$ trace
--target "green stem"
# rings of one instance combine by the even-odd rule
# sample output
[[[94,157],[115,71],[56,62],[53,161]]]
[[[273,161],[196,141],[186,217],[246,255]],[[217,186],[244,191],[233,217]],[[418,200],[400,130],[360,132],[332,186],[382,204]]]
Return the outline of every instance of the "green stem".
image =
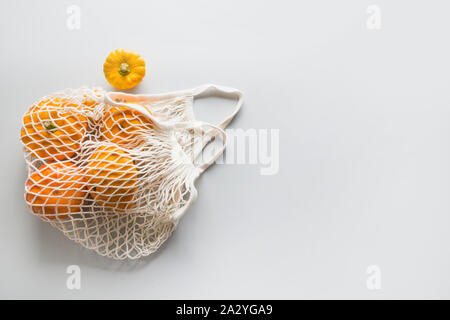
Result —
[[[56,124],[54,122],[47,120],[43,122],[43,126],[46,130],[46,131],[50,132],[54,132],[57,128]]]
[[[123,62],[123,63],[120,64],[118,71],[122,76],[125,76],[129,74],[130,72],[130,67],[128,63]]]

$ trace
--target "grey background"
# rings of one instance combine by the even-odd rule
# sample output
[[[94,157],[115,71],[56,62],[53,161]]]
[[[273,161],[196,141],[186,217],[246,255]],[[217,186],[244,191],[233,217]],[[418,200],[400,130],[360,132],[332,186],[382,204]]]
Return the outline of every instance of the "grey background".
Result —
[[[0,3],[1,67],[1,157],[0,298],[400,298],[450,298],[450,234],[450,122],[449,4],[445,1],[330,0],[310,1],[4,1]],[[277,175],[261,176],[260,165],[215,165],[206,172],[198,184],[199,198],[182,220],[179,227],[158,253],[137,262],[119,262],[101,257],[68,240],[55,229],[28,213],[22,196],[26,175],[19,135],[21,117],[29,105],[41,96],[66,87],[99,86],[112,90],[102,74],[102,65],[108,53],[117,48],[128,48],[143,53],[148,65],[146,78],[133,93],[157,93],[190,88],[205,83],[228,85],[243,90],[246,104],[230,128],[280,130],[280,169]],[[231,104],[203,98],[196,106],[197,117],[210,121],[219,119],[231,110]],[[372,3],[380,6],[382,14],[381,31],[368,30],[366,9]],[[80,265],[82,290],[68,290],[66,268],[72,264]],[[73,3],[81,8],[81,30],[68,30],[66,8]],[[381,268],[381,290],[368,290],[366,268],[374,264]]]

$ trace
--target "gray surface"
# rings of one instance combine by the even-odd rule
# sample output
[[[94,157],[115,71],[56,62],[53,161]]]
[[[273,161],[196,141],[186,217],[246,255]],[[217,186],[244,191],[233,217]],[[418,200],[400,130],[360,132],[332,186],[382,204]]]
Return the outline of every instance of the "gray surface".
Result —
[[[450,93],[449,4],[443,1],[230,1],[1,1],[0,8],[2,114],[0,118],[2,146],[1,167],[0,298],[450,298],[450,251],[449,247],[450,201]],[[28,213],[23,198],[25,168],[19,138],[20,120],[27,107],[40,96],[62,88],[99,85],[111,90],[104,79],[101,68],[108,51],[122,47],[142,52],[148,64],[148,75],[134,92],[156,93],[189,88],[208,82],[236,87],[245,93],[245,106],[230,128],[280,129],[280,170],[277,175],[261,176],[259,165],[216,165],[206,172],[199,182],[199,198],[182,220],[176,232],[157,254],[136,263],[116,262],[96,255],[68,240],[59,232]],[[377,32],[366,28],[366,7],[377,3],[382,11],[382,27]],[[78,264],[82,272],[82,290],[67,290],[66,285],[66,266]],[[366,288],[366,267],[377,264],[382,272],[380,291]],[[73,3],[81,7],[81,30],[68,30],[66,8]],[[211,106],[199,106],[197,114],[205,119],[226,113],[213,99]]]

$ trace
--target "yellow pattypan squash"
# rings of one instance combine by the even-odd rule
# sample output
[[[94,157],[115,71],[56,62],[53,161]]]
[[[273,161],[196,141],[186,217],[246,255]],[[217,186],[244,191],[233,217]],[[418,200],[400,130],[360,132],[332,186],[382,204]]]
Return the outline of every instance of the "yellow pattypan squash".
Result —
[[[123,49],[117,49],[109,54],[103,66],[103,70],[106,78],[109,83],[116,88],[121,90],[133,88],[141,82],[145,75],[145,62],[142,56],[134,51]]]

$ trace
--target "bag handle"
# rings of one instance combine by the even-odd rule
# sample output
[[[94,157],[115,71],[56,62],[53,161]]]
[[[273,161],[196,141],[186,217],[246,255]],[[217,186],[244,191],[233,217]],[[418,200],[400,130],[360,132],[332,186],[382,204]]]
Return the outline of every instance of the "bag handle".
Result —
[[[211,132],[215,131],[221,135],[222,145],[209,160],[206,161],[197,166],[201,173],[203,172],[217,160],[223,153],[226,147],[227,139],[227,137],[225,131],[221,128],[217,126],[206,123],[203,124],[207,126],[208,126],[212,129],[208,132],[208,135],[211,135]],[[206,145],[203,145],[200,154],[202,153]],[[210,142],[213,136],[208,139],[208,143]]]
[[[192,129],[206,127],[211,128],[205,134],[206,138],[199,146],[193,150],[194,160],[202,153],[206,144],[210,142],[212,138],[218,134],[221,135],[222,145],[214,154],[210,159],[206,160],[199,164],[194,166],[197,168],[199,175],[202,173],[217,160],[224,151],[226,147],[227,136],[224,130],[217,126],[204,122],[200,121],[196,121],[193,123],[191,122],[174,124],[173,127],[177,129]],[[212,134],[213,131],[216,134]]]
[[[195,176],[194,181],[210,166],[213,164],[224,151],[226,146],[226,141],[227,137],[225,131],[217,126],[204,122],[198,121],[193,122],[195,123],[189,123],[187,122],[175,124],[173,128],[182,129],[193,129],[203,127],[205,126],[210,127],[208,134],[213,131],[217,132],[221,135],[223,144],[221,148],[215,152],[215,154],[208,160],[203,162],[195,167],[197,171]],[[175,212],[171,217],[171,218],[176,224],[187,210],[190,207],[197,197],[197,190],[193,187],[191,196],[189,201],[186,205]],[[206,144],[202,144],[200,149],[200,153],[202,152]],[[198,156],[198,153],[194,151],[194,157]],[[208,142],[210,141],[212,137],[208,138]]]
[[[124,104],[113,100],[117,98],[121,98],[132,103],[144,102],[149,99],[154,98],[171,98],[179,96],[189,96],[198,97],[207,93],[208,91],[219,96],[227,98],[238,98],[232,113],[219,124],[217,126],[222,129],[226,127],[236,115],[239,111],[243,103],[243,95],[241,91],[233,88],[211,84],[205,84],[193,89],[183,90],[160,94],[139,94],[137,95],[120,92],[109,92],[105,94],[105,103],[115,106]]]
[[[228,87],[211,84],[206,84],[196,88],[192,90],[193,97],[198,97],[203,95],[208,92],[227,98],[237,98],[237,101],[231,114],[225,118],[222,122],[214,127],[223,131],[233,119],[239,111],[243,103],[243,93],[236,89]],[[202,146],[196,151],[194,151],[194,156],[197,157],[211,140],[215,136],[212,134],[214,130],[210,129],[212,130],[207,131],[205,135],[210,137],[204,140]]]
[[[237,101],[231,114],[224,119],[221,123],[216,126],[221,129],[225,129],[239,111],[243,103],[243,96],[242,92],[236,89],[228,87],[211,84],[206,84],[193,89],[193,97],[198,97],[208,92],[208,91],[222,97],[229,98],[237,98]]]

